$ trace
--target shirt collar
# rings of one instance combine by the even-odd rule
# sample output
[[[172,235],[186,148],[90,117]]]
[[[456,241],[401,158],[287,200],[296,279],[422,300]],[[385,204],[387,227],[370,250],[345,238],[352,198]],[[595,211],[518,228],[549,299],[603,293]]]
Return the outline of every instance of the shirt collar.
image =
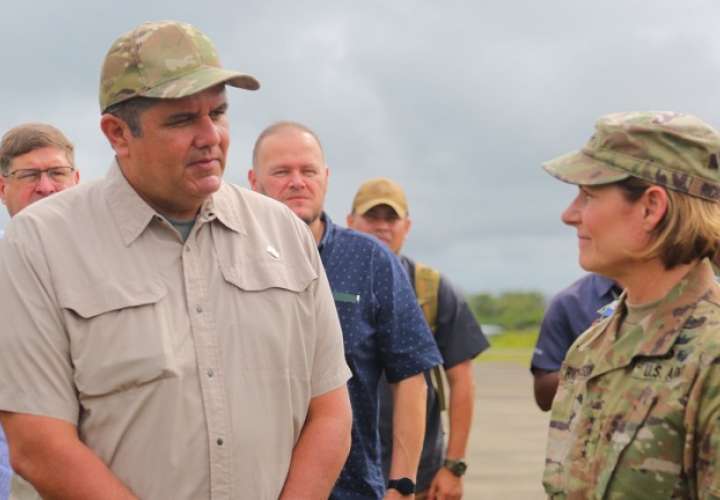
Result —
[[[243,223],[249,214],[242,213],[243,204],[237,203],[238,193],[230,186],[223,181],[219,190],[212,195],[204,202],[199,214],[202,219],[208,221],[216,219],[230,230],[243,235],[247,234]]]
[[[594,274],[592,280],[593,278],[593,287],[595,292],[597,296],[602,297],[607,297],[611,299],[617,298],[612,292],[614,288],[621,288],[611,279],[600,275]],[[616,295],[619,296],[619,293]]]
[[[106,176],[106,187],[105,194],[112,214],[119,228],[124,243],[127,247],[134,242],[151,222],[155,218],[161,218],[160,214],[144,201],[129,183],[120,169],[118,162],[114,160]],[[241,234],[246,234],[243,225],[239,207],[231,201],[232,189],[223,182],[220,189],[203,203],[197,219],[208,222],[215,219],[230,229]]]
[[[116,160],[114,160],[105,178],[106,182],[105,195],[112,214],[119,228],[124,243],[127,247],[138,237],[157,214],[137,193],[124,176]]]
[[[322,251],[326,245],[331,245],[334,239],[335,235],[335,226],[330,217],[324,212],[321,212],[320,218],[324,223],[324,232],[322,237],[318,245],[318,251]]]

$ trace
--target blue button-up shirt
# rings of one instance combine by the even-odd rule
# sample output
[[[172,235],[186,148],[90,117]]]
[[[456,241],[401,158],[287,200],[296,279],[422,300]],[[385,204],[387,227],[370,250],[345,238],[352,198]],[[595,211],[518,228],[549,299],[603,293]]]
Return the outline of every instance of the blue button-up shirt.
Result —
[[[348,385],[353,414],[352,443],[349,457],[331,495],[331,499],[382,498],[385,490],[380,455],[378,382],[383,371],[391,384],[427,370],[443,361],[418,305],[409,280],[397,257],[373,237],[337,226],[324,214],[326,228],[319,249],[335,300],[343,332],[346,360],[353,373]]]
[[[595,274],[588,274],[563,290],[553,297],[545,313],[531,364],[532,369],[538,369],[546,371],[558,371],[570,346],[593,322],[605,315],[603,308],[619,296],[620,290],[611,279]]]

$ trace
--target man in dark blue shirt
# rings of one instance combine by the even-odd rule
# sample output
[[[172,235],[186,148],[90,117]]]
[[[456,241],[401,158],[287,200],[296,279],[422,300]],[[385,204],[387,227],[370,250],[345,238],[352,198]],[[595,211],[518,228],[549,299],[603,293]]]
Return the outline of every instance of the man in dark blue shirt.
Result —
[[[353,413],[352,445],[348,460],[331,495],[332,499],[367,498],[380,500],[386,492],[380,457],[378,382],[383,371],[392,386],[395,406],[392,462],[386,500],[412,495],[424,435],[426,388],[423,372],[440,363],[442,359],[419,307],[409,281],[399,261],[387,248],[369,236],[336,226],[323,211],[328,172],[320,142],[311,130],[297,123],[281,122],[267,128],[258,136],[253,153],[253,168],[247,175],[253,189],[282,202],[307,223],[316,240],[334,296],[343,332],[346,360],[354,375],[348,383]]]
[[[595,321],[605,316],[610,312],[611,304],[619,295],[621,291],[612,279],[595,274],[588,274],[561,291],[553,297],[545,313],[531,363],[531,368],[534,378],[534,391],[536,401],[541,410],[546,411],[550,409],[558,384],[558,374],[563,360],[572,343]]]

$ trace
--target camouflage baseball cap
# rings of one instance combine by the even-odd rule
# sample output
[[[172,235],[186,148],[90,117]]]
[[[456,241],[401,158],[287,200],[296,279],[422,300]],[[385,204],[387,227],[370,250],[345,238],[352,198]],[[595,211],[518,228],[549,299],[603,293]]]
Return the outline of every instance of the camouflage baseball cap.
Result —
[[[564,155],[543,164],[543,168],[553,176],[568,183],[580,185],[600,185],[618,182],[632,176],[684,193],[712,201],[720,201],[720,133],[695,116],[671,112],[628,112],[608,114],[597,120],[595,133],[581,150]]]
[[[137,96],[160,98],[180,98],[194,94],[220,83],[250,90],[259,89],[259,82],[252,76],[222,68],[212,41],[196,28],[188,24],[174,21],[163,21],[145,23],[118,38],[112,45],[105,58],[101,73],[99,99],[102,113],[110,106]]]
[[[408,206],[405,194],[402,188],[398,184],[387,178],[380,177],[369,180],[362,184],[358,190],[353,201],[352,208],[352,213],[363,215],[371,209],[376,206],[384,204],[390,206],[402,218],[406,217],[408,212]]]

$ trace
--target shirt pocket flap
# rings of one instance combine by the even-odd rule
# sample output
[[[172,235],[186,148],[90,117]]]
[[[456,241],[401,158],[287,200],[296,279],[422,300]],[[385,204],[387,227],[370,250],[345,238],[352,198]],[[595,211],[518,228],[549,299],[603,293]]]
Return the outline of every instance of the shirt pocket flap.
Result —
[[[247,266],[222,266],[222,273],[225,280],[240,289],[246,291],[260,291],[274,288],[278,288],[298,293],[307,289],[318,276],[310,267],[288,267],[287,263],[262,262]]]
[[[103,282],[85,289],[69,287],[58,291],[58,300],[65,313],[65,320],[71,345],[70,354],[74,367],[74,381],[83,405],[92,405],[90,398],[107,397],[166,378],[177,376],[178,371],[175,353],[178,331],[177,323],[165,300],[169,292],[166,285],[158,280],[115,280],[108,278]]]
[[[74,311],[81,317],[87,319],[112,311],[124,309],[157,303],[167,295],[167,289],[164,283],[157,281],[136,283],[130,282],[122,283],[112,282],[95,285],[91,288],[83,289],[68,289],[59,291],[58,298],[61,307]]]

